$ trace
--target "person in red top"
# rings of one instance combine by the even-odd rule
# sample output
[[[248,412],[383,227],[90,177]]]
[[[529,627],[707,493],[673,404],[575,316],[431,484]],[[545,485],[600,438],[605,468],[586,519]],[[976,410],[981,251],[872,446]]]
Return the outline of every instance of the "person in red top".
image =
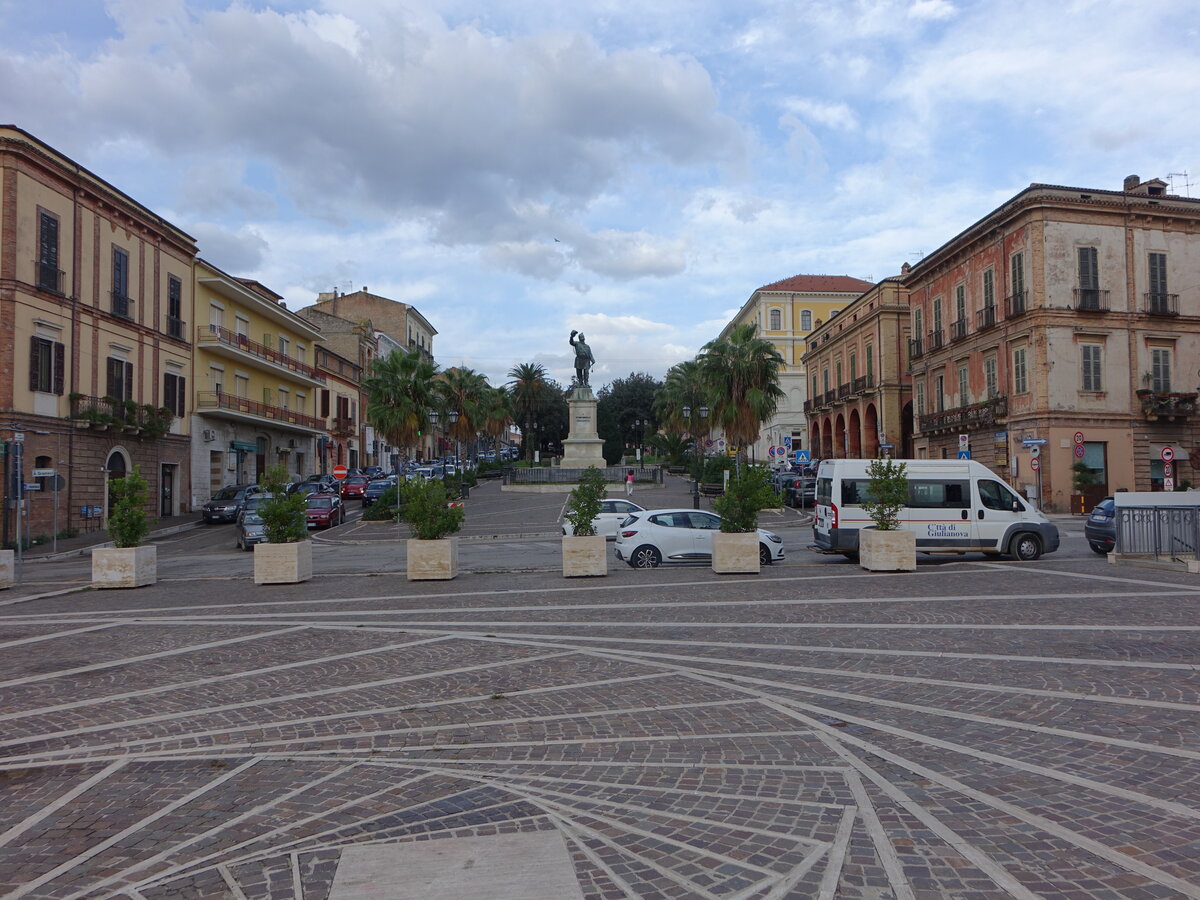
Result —
[[[629,469],[625,478],[626,492],[626,496],[632,496],[633,492],[634,478],[634,470]]]

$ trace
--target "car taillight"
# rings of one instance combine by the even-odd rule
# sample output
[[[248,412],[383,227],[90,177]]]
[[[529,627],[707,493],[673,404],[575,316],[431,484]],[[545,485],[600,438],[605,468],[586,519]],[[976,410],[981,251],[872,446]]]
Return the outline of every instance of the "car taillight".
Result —
[[[635,536],[638,532],[635,530],[627,530],[621,532],[621,537],[627,538]]]
[[[830,528],[835,529],[838,527],[838,509],[835,504],[830,504]]]

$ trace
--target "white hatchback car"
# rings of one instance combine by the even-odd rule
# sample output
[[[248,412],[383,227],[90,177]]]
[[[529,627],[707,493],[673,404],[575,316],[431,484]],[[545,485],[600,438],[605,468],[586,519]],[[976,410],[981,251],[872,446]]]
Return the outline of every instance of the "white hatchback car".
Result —
[[[601,512],[593,520],[597,535],[603,535],[608,539],[615,539],[618,526],[631,514],[644,511],[643,507],[630,501],[618,499],[603,499],[601,503]],[[570,522],[564,521],[562,525],[562,533],[569,536],[574,534],[574,529]]]
[[[716,514],[706,511],[686,509],[645,510],[631,515],[618,527],[615,542],[615,556],[636,568],[654,568],[666,561],[699,561],[710,560],[712,556],[712,535],[720,530],[721,520]],[[760,564],[765,565],[784,561],[785,555],[782,540],[777,534],[758,528]]]

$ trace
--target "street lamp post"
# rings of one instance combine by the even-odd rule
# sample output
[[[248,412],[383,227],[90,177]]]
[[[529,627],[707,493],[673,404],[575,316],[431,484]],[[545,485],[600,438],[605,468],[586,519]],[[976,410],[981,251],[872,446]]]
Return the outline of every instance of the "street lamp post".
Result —
[[[466,499],[466,491],[462,467],[463,463],[462,458],[462,443],[456,432],[455,436],[456,452],[456,468],[458,473],[459,489],[459,495],[460,499]],[[456,425],[461,413],[457,411],[452,410],[448,414],[451,426]]]
[[[703,405],[696,409],[698,423],[697,428],[693,430],[694,453],[696,457],[697,467],[693,484],[693,509],[700,509],[700,482],[703,472],[704,447],[702,442],[703,436],[707,431],[707,420],[709,413],[709,408]],[[690,425],[692,408],[685,405],[682,410],[684,421]]]

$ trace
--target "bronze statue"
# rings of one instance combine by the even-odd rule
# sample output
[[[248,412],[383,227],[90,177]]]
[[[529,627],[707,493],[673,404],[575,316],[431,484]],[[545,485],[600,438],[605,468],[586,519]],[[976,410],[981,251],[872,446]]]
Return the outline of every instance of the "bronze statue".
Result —
[[[590,368],[596,363],[592,352],[585,341],[585,335],[572,329],[569,342],[575,351],[576,384],[580,386],[588,386]],[[578,334],[578,340],[575,339]]]

